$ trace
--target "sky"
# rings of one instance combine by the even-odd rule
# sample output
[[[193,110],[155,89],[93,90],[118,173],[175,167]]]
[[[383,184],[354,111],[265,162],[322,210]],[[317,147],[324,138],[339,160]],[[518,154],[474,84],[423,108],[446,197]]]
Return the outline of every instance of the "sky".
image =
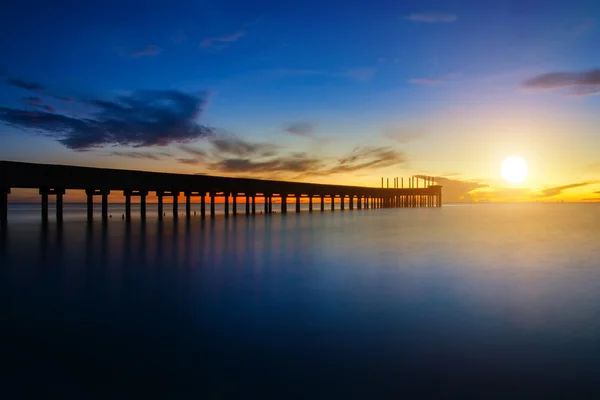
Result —
[[[3,2],[0,24],[0,160],[18,161],[369,186],[380,186],[381,177],[433,176],[443,186],[445,200],[465,202],[512,201],[600,201],[600,1],[424,1],[266,2],[228,1],[33,1]],[[501,177],[501,163],[509,156],[522,156],[530,169],[525,181],[510,184]]]

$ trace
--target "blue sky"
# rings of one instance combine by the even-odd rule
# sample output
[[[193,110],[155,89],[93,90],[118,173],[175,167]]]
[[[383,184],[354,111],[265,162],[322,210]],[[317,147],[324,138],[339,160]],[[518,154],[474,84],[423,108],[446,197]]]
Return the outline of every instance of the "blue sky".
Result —
[[[501,199],[516,192],[500,179],[498,169],[503,158],[514,153],[523,156],[530,166],[530,178],[518,191],[520,200],[543,196],[548,188],[582,184],[568,189],[581,198],[595,197],[600,160],[593,150],[598,147],[600,75],[600,4],[594,1],[416,2],[306,2],[182,1],[105,1],[96,6],[79,1],[10,1],[1,14],[0,69],[0,159],[258,177],[368,185],[377,185],[381,176],[435,175],[447,185],[457,186],[456,199]]]

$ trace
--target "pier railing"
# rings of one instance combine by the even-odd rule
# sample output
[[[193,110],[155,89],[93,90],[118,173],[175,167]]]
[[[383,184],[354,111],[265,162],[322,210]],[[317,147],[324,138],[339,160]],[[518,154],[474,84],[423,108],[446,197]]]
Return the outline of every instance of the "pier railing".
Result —
[[[295,197],[295,211],[300,212],[301,198],[307,198],[309,206],[309,211],[313,212],[313,202],[316,198],[320,211],[325,211],[325,200],[329,199],[331,210],[335,210],[336,198],[341,210],[345,209],[346,199],[350,210],[366,208],[425,207],[442,207],[442,186],[431,184],[423,188],[381,188],[307,183],[226,177],[84,167],[0,161],[0,222],[4,224],[7,220],[9,194],[13,188],[38,189],[41,197],[41,217],[44,222],[48,221],[48,196],[56,196],[56,219],[61,222],[63,214],[63,197],[67,190],[81,190],[86,192],[88,220],[93,221],[94,196],[101,197],[102,220],[108,220],[108,194],[121,191],[125,200],[125,219],[131,219],[131,196],[139,197],[141,218],[146,218],[146,197],[151,191],[156,194],[158,202],[158,219],[163,218],[164,197],[173,197],[173,216],[178,217],[178,197],[183,193],[186,203],[186,217],[190,218],[191,198],[200,197],[200,214],[202,218],[215,216],[216,198],[223,197],[225,218],[230,216],[229,200],[232,199],[232,214],[237,215],[237,198],[245,199],[245,215],[256,215],[257,198],[262,200],[265,215],[273,212],[273,198],[281,198],[281,213],[287,213],[287,198]],[[206,202],[207,196],[210,200],[208,211]]]

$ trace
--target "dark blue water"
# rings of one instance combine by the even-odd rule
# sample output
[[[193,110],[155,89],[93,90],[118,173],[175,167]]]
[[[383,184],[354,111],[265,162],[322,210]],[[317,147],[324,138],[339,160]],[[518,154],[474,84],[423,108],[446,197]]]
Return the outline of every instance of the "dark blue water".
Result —
[[[207,220],[133,220],[131,224],[114,217],[105,227],[97,220],[91,227],[85,222],[84,210],[72,205],[62,226],[41,227],[36,210],[12,206],[10,223],[0,242],[1,359],[5,369],[1,391],[15,397],[86,397],[245,398],[597,398],[600,393],[600,211],[599,205],[549,204],[446,206],[440,209],[353,210]]]

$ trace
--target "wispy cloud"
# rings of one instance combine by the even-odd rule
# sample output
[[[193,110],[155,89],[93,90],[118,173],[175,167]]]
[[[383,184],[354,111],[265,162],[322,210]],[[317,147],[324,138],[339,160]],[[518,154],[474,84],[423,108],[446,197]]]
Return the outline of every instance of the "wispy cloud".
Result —
[[[522,86],[528,89],[544,89],[548,90],[561,89],[567,89],[570,94],[582,96],[600,94],[600,68],[579,72],[555,72],[539,75],[524,82]]]
[[[297,136],[301,136],[308,137],[313,135],[314,131],[314,127],[312,124],[305,122],[296,122],[288,124],[284,127],[284,131]]]
[[[109,155],[127,158],[139,159],[160,160],[161,156],[160,154],[154,153],[141,152],[121,151],[114,151],[109,153]]]
[[[47,104],[39,97],[27,96],[29,97],[23,97],[21,100],[25,105],[53,113],[57,110],[52,106],[48,104]]]
[[[162,49],[155,45],[151,44],[143,48],[134,51],[129,54],[126,54],[127,57],[134,58],[138,58],[146,56],[153,56],[157,55],[161,53]]]
[[[443,84],[457,77],[459,74],[448,74],[439,77],[433,78],[414,78],[409,80],[409,83],[420,85],[430,86],[434,86]]]
[[[59,100],[69,102],[73,100],[71,98],[55,94],[50,91],[43,85],[37,82],[30,81],[24,80],[17,78],[11,77],[6,78],[6,83],[14,87],[22,89],[53,98]]]
[[[543,189],[537,197],[552,197],[560,194],[564,191],[575,188],[581,187],[598,183],[598,181],[586,181],[588,182],[583,182],[570,184],[561,186],[547,188]]]
[[[421,131],[408,131],[404,129],[400,128],[389,127],[382,130],[382,136],[389,139],[393,140],[399,143],[406,143],[424,137],[425,133]]]
[[[227,35],[214,37],[210,37],[205,39],[200,43],[200,47],[207,48],[217,49],[221,49],[225,47],[229,44],[237,41],[246,35],[246,32],[243,30],[239,30]]]
[[[63,114],[40,111],[31,111],[0,107],[0,122],[31,132],[38,132],[54,138],[69,149],[82,150],[107,146],[131,146],[135,147],[158,146],[165,146],[172,143],[185,142],[213,135],[212,129],[198,124],[196,120],[200,115],[206,103],[206,94],[189,94],[173,90],[164,91],[141,91],[118,97],[113,100],[103,100],[97,99],[87,100],[84,104],[97,110],[90,117],[82,118]]]
[[[215,154],[219,156],[228,155],[243,157],[256,156],[267,157],[273,155],[277,147],[275,145],[268,143],[252,143],[231,135],[230,137],[217,137],[210,141],[215,151]]]
[[[374,67],[364,67],[362,68],[354,68],[344,72],[342,75],[352,80],[359,82],[366,82],[372,80],[378,70]]]
[[[457,20],[456,14],[443,12],[426,12],[422,13],[413,13],[406,17],[408,19],[412,21],[419,22],[431,23],[446,22],[452,22]]]

